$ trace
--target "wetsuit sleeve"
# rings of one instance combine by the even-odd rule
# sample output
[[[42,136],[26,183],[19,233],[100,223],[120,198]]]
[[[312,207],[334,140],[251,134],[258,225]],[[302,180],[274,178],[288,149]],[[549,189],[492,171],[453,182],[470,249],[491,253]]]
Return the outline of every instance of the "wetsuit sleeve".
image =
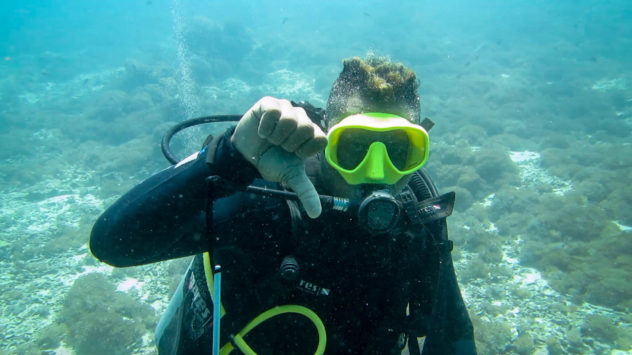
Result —
[[[419,332],[426,335],[422,355],[443,355],[447,354],[470,355],[477,354],[474,338],[472,324],[458,285],[451,257],[449,243],[426,247],[427,252],[423,255],[424,263],[424,270],[417,270],[416,274],[419,275],[414,282],[413,291],[414,298],[411,302],[415,304],[414,309],[420,313],[415,315],[421,328]],[[448,241],[446,220],[442,219],[433,223],[428,227],[427,232],[435,235],[435,240]]]
[[[121,267],[139,265],[196,254],[208,250],[209,246],[205,233],[206,229],[205,219],[208,191],[206,178],[215,174],[230,181],[237,187],[244,187],[252,182],[258,175],[256,169],[243,158],[230,143],[233,127],[200,151],[176,165],[163,170],[135,187],[119,199],[100,216],[93,227],[90,238],[90,250],[98,259],[111,265]],[[211,198],[215,201],[223,196],[222,203],[228,208],[224,210],[239,210],[233,206],[241,201],[237,198],[231,199],[228,191],[220,192],[216,191]],[[209,151],[213,156],[207,157]]]
[[[441,355],[445,354],[474,355],[477,353],[473,333],[473,327],[459,289],[451,260],[441,267],[443,273],[439,277],[442,287],[438,290],[437,297],[435,301],[435,312],[438,312],[437,317],[432,317],[437,323],[433,323],[424,344],[423,355]]]

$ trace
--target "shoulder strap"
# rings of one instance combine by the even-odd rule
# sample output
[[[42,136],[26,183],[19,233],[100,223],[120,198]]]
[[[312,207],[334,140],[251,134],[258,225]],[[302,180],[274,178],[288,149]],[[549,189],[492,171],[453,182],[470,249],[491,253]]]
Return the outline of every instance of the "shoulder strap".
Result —
[[[415,226],[422,227],[427,230],[431,237],[434,245],[440,252],[450,252],[452,249],[452,242],[447,239],[447,232],[443,230],[443,222],[452,213],[455,201],[455,193],[453,191],[440,195],[430,177],[421,169],[413,173],[406,189],[399,195],[406,213],[411,222]]]
[[[452,248],[452,241],[448,239],[446,218],[452,213],[455,197],[455,192],[439,195],[436,187],[428,175],[421,169],[413,173],[407,187],[412,193],[407,196],[404,194],[402,200],[405,209],[414,226],[420,226],[425,229],[429,236],[435,251],[438,255],[440,266],[443,260],[450,259],[450,252]],[[421,333],[427,333],[429,318],[421,315],[420,303],[414,301],[414,295],[412,295],[409,305],[408,342],[409,355],[421,355],[417,337]],[[440,276],[437,281],[437,288],[441,286]],[[434,299],[439,295],[435,292]],[[440,275],[443,270],[439,270]],[[435,314],[430,317],[434,318]]]

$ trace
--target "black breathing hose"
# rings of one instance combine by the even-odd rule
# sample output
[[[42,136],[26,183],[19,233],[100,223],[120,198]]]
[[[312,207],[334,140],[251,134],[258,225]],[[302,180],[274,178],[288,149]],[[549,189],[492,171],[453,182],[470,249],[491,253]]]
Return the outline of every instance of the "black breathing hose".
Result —
[[[168,161],[173,164],[177,164],[180,160],[171,151],[170,146],[170,142],[173,136],[179,132],[189,127],[208,123],[227,122],[234,122],[239,120],[243,115],[211,115],[213,116],[208,116],[190,119],[179,123],[169,129],[162,139],[161,146],[163,154]],[[298,200],[298,196],[294,192],[263,188],[254,186],[249,186],[246,190],[250,192],[265,195],[278,197],[293,200]],[[330,206],[334,204],[334,198],[331,196],[319,195],[322,203],[327,206]]]
[[[210,116],[200,117],[187,120],[179,123],[169,129],[163,138],[161,144],[162,153],[169,162],[176,165],[180,160],[171,152],[170,145],[170,141],[175,134],[186,128],[207,123],[226,122],[234,122],[239,120],[242,115],[214,115]]]

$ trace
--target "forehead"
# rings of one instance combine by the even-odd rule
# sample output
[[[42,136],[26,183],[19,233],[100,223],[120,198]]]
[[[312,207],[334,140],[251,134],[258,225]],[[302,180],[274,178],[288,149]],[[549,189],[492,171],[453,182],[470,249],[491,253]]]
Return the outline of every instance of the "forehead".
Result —
[[[370,112],[378,112],[395,114],[405,118],[412,122],[415,120],[414,108],[412,109],[404,102],[376,102],[366,98],[361,97],[360,95],[355,94],[349,96],[342,104],[338,113],[338,117],[332,117],[329,126],[331,126],[346,117],[354,114]]]

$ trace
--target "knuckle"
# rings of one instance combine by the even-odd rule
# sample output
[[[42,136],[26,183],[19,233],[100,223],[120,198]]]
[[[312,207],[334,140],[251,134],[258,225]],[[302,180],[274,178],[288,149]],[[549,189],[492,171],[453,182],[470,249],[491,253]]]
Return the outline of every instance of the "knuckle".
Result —
[[[303,108],[299,106],[295,107],[293,106],[294,111],[302,117],[307,117],[307,113],[306,112]]]
[[[286,115],[282,115],[280,119],[280,123],[281,121],[284,125],[293,126],[297,126],[298,124],[298,123],[294,117]]]
[[[292,105],[291,104],[287,99],[276,99],[275,97],[274,101],[275,100],[277,104],[284,112],[285,113],[291,112]]]
[[[313,125],[305,124],[300,124],[297,128],[297,132],[302,135],[309,136],[313,136],[314,130],[314,129]]]
[[[271,96],[263,96],[259,101],[259,103],[266,103],[273,102],[278,99]]]
[[[266,97],[263,97],[255,104],[253,108],[258,109],[261,111],[265,111],[266,108],[269,107],[271,102],[272,102],[273,98],[269,96],[264,96]]]
[[[292,107],[291,106],[291,102],[289,100],[285,99],[276,99],[277,101],[286,106]]]
[[[273,111],[280,111],[280,107],[283,107],[278,104],[278,99],[275,98],[271,96],[265,96],[258,101],[257,105],[262,112]]]

